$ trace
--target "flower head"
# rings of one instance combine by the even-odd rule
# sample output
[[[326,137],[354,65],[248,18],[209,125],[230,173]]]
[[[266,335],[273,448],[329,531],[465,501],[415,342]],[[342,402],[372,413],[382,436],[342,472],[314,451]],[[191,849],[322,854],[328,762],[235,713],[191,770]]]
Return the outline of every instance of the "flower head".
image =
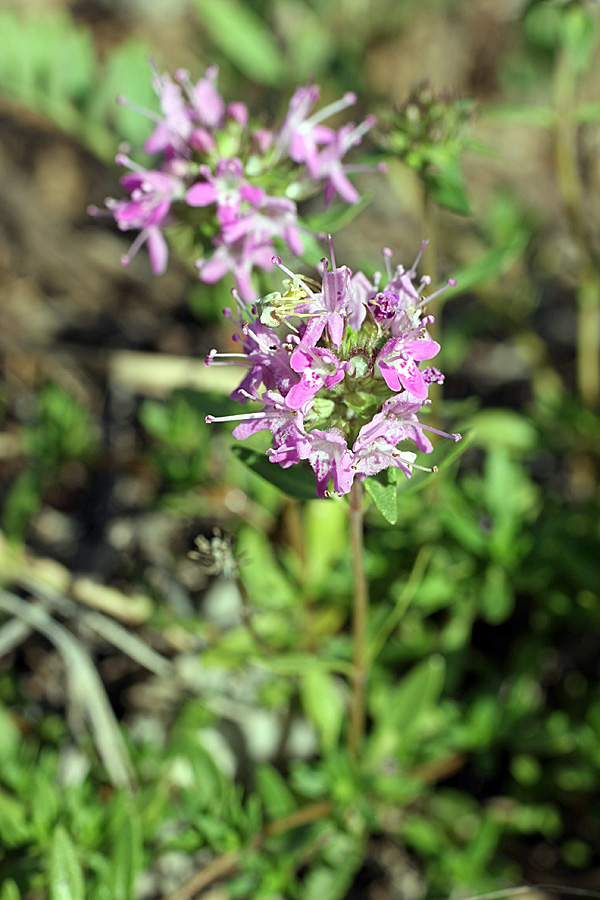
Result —
[[[286,294],[268,295],[280,299],[277,315],[261,303],[249,307],[238,297],[241,354],[235,354],[235,364],[248,366],[248,373],[232,396],[244,403],[256,400],[263,408],[218,420],[209,416],[207,422],[239,420],[232,435],[240,440],[267,428],[273,435],[273,448],[267,452],[271,462],[286,467],[305,462],[314,469],[318,497],[329,496],[330,486],[339,496],[349,492],[355,478],[362,480],[394,466],[410,478],[415,464],[416,452],[406,448],[407,443],[423,454],[434,449],[427,432],[460,441],[460,435],[441,432],[420,419],[430,402],[428,396],[429,386],[444,380],[437,368],[420,369],[420,362],[436,356],[440,348],[427,334],[427,327],[434,319],[425,313],[426,302],[415,285],[416,263],[408,272],[400,267],[393,273],[385,250],[387,279],[383,287],[381,275],[372,279],[336,264],[331,247],[331,263],[323,259],[321,270],[322,284],[313,290],[305,279],[286,268],[277,257],[273,260],[288,277]],[[212,350],[206,364],[221,362],[221,355]]]
[[[357,102],[354,93],[316,110],[320,89],[313,84],[296,89],[280,127],[255,127],[243,102],[226,102],[218,89],[218,68],[210,65],[200,79],[193,83],[188,71],[179,68],[173,77],[154,68],[152,83],[158,98],[159,112],[146,110],[120,96],[119,102],[146,116],[154,126],[144,145],[145,152],[158,156],[154,168],[144,171],[120,152],[116,160],[141,174],[125,176],[121,184],[132,193],[131,200],[111,200],[106,204],[122,230],[137,229],[141,231],[130,252],[122,258],[125,266],[142,244],[147,244],[154,273],[164,272],[168,254],[162,226],[181,221],[201,244],[201,257],[196,266],[201,279],[211,284],[231,272],[243,298],[258,299],[253,278],[254,269],[270,270],[277,242],[283,242],[296,257],[303,254],[302,226],[299,220],[297,202],[322,191],[327,204],[337,193],[346,203],[356,203],[361,197],[347,176],[358,168],[347,165],[345,158],[375,122],[368,116],[360,126],[349,124],[336,129],[323,124],[324,120]],[[339,329],[339,325],[330,320],[325,327]]]

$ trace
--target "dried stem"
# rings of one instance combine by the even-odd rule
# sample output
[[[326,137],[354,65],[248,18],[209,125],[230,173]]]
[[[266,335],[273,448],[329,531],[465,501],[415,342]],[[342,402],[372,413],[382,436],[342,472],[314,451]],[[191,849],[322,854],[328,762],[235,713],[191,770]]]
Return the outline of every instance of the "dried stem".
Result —
[[[243,859],[244,853],[259,849],[266,838],[284,833],[293,829],[325,818],[331,814],[332,808],[330,801],[319,801],[297,810],[293,813],[269,824],[243,849],[223,854],[217,857],[201,870],[193,875],[186,883],[168,897],[167,900],[191,900],[216,881],[221,880],[236,873]]]
[[[355,756],[358,752],[365,732],[365,695],[367,671],[367,634],[368,590],[364,567],[363,524],[363,511],[362,506],[363,484],[355,478],[350,495],[350,539],[352,556],[354,589],[353,622],[353,665],[351,709],[348,742],[350,752]]]

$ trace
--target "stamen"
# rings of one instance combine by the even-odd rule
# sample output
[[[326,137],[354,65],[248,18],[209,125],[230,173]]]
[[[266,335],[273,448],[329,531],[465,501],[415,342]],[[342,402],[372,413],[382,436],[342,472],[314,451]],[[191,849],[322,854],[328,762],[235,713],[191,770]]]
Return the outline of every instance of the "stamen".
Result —
[[[421,247],[410,270],[408,274],[412,277],[416,272],[418,266],[425,250],[429,242],[430,241],[426,240],[422,242]]]
[[[263,412],[239,414],[229,416],[217,417],[208,414],[205,418],[205,424],[212,424],[216,422],[238,421],[265,418],[267,414]]]
[[[212,349],[205,359],[205,366],[216,365],[228,365],[249,366],[250,362],[246,354],[236,353],[221,353],[214,349]],[[217,357],[221,358],[218,360],[215,358]]]
[[[385,247],[382,250],[382,254],[384,257],[386,271],[388,283],[393,280],[391,265],[391,260],[393,253],[391,248]]]
[[[128,267],[140,248],[145,242],[147,240],[148,234],[146,230],[142,230],[135,239],[129,249],[129,251],[121,256],[121,265],[126,268]]]
[[[352,92],[347,92],[343,97],[322,108],[306,119],[306,124],[314,125],[355,104],[357,100],[356,94]]]
[[[162,123],[162,117],[155,112],[134,102],[131,101],[123,95],[119,95],[116,99],[116,103],[132,111],[140,114],[154,122],[158,123]]]
[[[328,240],[330,249],[332,269],[336,270],[336,263],[333,245],[332,239],[332,235],[328,233]]]
[[[456,444],[462,440],[462,435],[458,433],[447,433],[426,424],[419,422],[413,423],[413,425],[423,430],[431,432],[443,437],[452,439]]]
[[[417,310],[421,308],[435,298],[450,288],[457,286],[457,280],[452,278],[447,280],[446,284],[432,294],[422,299],[416,308]]]
[[[281,258],[277,256],[273,256],[271,261],[276,265],[291,278],[293,283],[300,285],[306,292],[308,296],[313,297],[315,296],[314,292],[310,288],[299,275],[294,273],[282,263]]]
[[[430,467],[432,468],[422,466],[411,461],[406,459],[401,453],[392,453],[391,455],[395,458],[400,459],[405,466],[410,470],[414,468],[423,471],[431,473],[438,473],[438,467],[436,466]]]
[[[135,162],[126,154],[120,151],[115,157],[115,163],[130,169],[140,174],[146,174],[147,170],[142,166]]]

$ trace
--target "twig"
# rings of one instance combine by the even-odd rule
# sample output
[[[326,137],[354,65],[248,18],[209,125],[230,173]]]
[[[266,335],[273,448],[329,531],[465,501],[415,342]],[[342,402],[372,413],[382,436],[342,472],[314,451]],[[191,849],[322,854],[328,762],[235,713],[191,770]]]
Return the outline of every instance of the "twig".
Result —
[[[332,809],[331,801],[321,801],[306,806],[270,824],[245,847],[239,850],[224,854],[218,857],[193,876],[180,888],[164,900],[191,900],[212,883],[233,873],[237,869],[243,858],[243,854],[256,850],[269,837],[278,835],[297,827],[316,821],[328,815]]]

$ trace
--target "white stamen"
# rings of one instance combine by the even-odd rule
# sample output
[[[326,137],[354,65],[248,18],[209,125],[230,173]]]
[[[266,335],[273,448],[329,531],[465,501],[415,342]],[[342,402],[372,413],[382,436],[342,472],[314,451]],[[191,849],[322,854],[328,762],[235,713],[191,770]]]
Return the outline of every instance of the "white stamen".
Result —
[[[212,424],[216,422],[239,421],[265,418],[267,414],[264,412],[258,412],[256,413],[250,413],[219,417],[208,415],[205,418],[205,424]]]
[[[356,94],[348,91],[343,97],[322,108],[306,119],[306,124],[314,125],[355,104],[357,99]]]

